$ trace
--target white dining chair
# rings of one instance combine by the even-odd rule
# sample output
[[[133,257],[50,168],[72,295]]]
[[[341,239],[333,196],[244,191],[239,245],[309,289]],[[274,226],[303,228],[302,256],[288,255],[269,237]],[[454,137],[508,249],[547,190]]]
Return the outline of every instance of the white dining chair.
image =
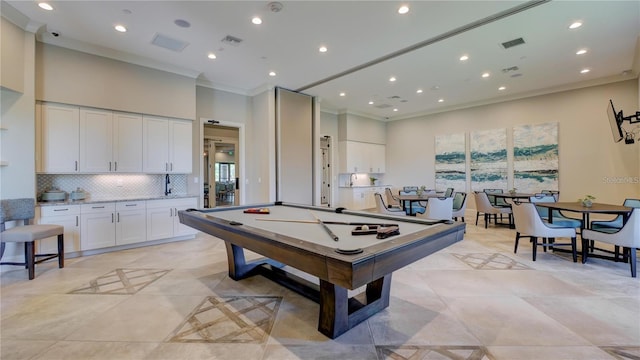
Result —
[[[388,208],[392,209],[393,208],[403,209],[402,208],[399,199],[394,196],[391,189],[387,187],[386,189],[385,187],[385,194]]]
[[[453,197],[439,198],[435,197],[431,198],[427,201],[425,212],[423,213],[417,213],[416,216],[417,217],[433,220],[452,220],[453,206]]]
[[[640,246],[640,209],[634,207],[627,221],[620,230],[614,232],[608,231],[607,232],[585,229],[582,233],[582,262],[585,263],[588,257],[589,241],[597,241],[623,247],[629,252],[631,276],[636,278],[636,266],[637,258],[636,253]]]
[[[398,216],[404,216],[406,215],[403,209],[399,208],[388,208],[384,202],[384,201],[381,194],[379,193],[375,193],[376,211],[377,213]]]
[[[517,253],[518,244],[521,237],[527,237],[531,239],[532,243],[532,259],[536,262],[537,246],[549,247],[566,246],[571,245],[573,261],[577,263],[576,236],[576,231],[574,227],[564,227],[543,222],[533,203],[513,203],[512,209],[516,232],[516,236],[514,249],[514,253]],[[538,242],[538,238],[542,238],[547,240],[558,238],[571,238],[571,243],[558,243],[554,241],[548,241]]]
[[[476,191],[474,194],[476,205],[477,214],[476,217],[476,225],[477,227],[479,217],[482,212],[483,216],[484,214],[485,228],[487,228],[491,215],[494,215],[494,219],[498,214],[508,214],[511,221],[511,214],[512,211],[510,207],[496,207],[491,204],[487,195],[485,192]],[[509,224],[511,224],[510,220]]]

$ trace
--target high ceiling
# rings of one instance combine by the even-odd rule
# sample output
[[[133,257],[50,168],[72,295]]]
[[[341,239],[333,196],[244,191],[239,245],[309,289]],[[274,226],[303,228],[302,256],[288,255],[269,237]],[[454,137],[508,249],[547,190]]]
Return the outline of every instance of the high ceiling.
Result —
[[[638,69],[633,68],[640,29],[640,1],[351,1],[282,1],[276,4],[265,1],[50,1],[53,11],[39,9],[37,1],[3,1],[3,15],[38,33],[37,38],[43,42],[195,77],[198,84],[251,96],[274,85],[318,96],[324,109],[353,112],[390,120],[600,83],[636,78]],[[185,48],[174,52],[151,43],[158,34]],[[506,49],[501,44],[520,37],[525,43]],[[124,25],[128,30],[123,34],[114,30],[116,24]],[[223,42],[228,35],[240,39],[241,43]],[[404,3],[410,11],[402,16],[397,10]],[[570,31],[569,25],[578,20],[584,24]],[[254,16],[260,16],[263,24],[255,25],[251,21]],[[579,49],[587,49],[587,54],[575,55]],[[325,53],[317,51],[321,45],[328,47]],[[215,53],[216,59],[207,58],[208,53]],[[463,55],[470,57],[465,62],[458,59]],[[7,3],[20,13],[15,15]]]

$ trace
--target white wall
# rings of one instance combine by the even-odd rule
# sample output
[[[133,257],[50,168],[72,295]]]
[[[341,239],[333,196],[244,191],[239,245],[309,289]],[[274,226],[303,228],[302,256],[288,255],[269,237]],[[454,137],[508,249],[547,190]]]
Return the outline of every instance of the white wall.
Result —
[[[36,98],[40,100],[131,112],[187,119],[195,119],[196,99],[195,79],[184,76],[59,47],[38,42],[36,46],[37,55],[36,62]]]
[[[638,81],[634,79],[615,83],[460,110],[411,119],[390,122],[387,126],[387,172],[384,180],[397,188],[406,184],[423,184],[429,187],[434,186],[434,135],[490,129],[506,128],[510,138],[513,125],[559,122],[559,188],[562,201],[572,201],[591,193],[601,202],[620,203],[627,197],[640,197],[640,183],[636,180],[640,175],[639,143],[628,145],[613,142],[606,111],[607,102],[612,98],[617,108],[624,110],[625,114],[638,110]],[[622,179],[622,183],[611,183],[609,179]]]

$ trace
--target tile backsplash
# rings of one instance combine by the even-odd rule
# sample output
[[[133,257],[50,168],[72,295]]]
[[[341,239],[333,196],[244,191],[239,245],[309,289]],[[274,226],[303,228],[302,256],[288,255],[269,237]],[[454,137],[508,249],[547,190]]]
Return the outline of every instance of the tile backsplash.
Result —
[[[94,174],[37,174],[37,195],[39,196],[44,191],[55,187],[68,193],[79,188],[88,193],[88,199],[98,200],[99,199],[123,199],[135,197],[148,197],[163,196],[165,189],[165,174],[102,174],[98,175]],[[183,174],[171,174],[169,177],[173,195],[183,195],[187,193],[187,175]]]

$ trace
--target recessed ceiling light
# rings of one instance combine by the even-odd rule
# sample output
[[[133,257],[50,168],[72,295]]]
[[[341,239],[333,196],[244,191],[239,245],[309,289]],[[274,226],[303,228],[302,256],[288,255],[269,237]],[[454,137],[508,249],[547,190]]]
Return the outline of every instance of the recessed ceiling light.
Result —
[[[444,99],[441,98],[437,101],[440,103],[444,102]]]
[[[319,48],[319,52],[323,53],[326,52],[328,51],[326,50],[328,50],[326,46],[320,46]]]
[[[576,54],[577,55],[582,55],[587,53],[587,50],[585,49],[581,49],[577,51]]]
[[[586,68],[582,70],[581,69],[580,73],[583,74],[590,72],[590,69]]]
[[[373,105],[375,103],[373,101],[369,101],[368,103],[369,105]]]
[[[465,61],[469,59],[469,56],[467,55],[463,55],[458,59],[461,61]]]
[[[174,22],[175,25],[179,27],[186,28],[192,27],[191,26],[191,25],[188,21],[181,19],[176,19]]]
[[[569,29],[575,29],[580,27],[581,25],[582,27],[582,23],[583,22],[577,21],[573,23],[569,26]]]
[[[409,7],[407,5],[403,5],[398,8],[398,13],[401,14],[405,14],[409,12]]]
[[[215,54],[214,53],[210,53],[206,56],[210,59],[215,59],[217,58]]]
[[[114,27],[116,31],[121,32],[123,33],[127,31],[127,28],[125,26],[121,25],[117,25]]]
[[[343,97],[347,95],[346,94],[345,92],[341,92],[340,94],[339,92],[339,96]]]
[[[501,86],[497,89],[500,91],[502,91],[506,89],[506,87],[505,86]]]
[[[424,91],[422,89],[417,89],[416,93],[420,94]]]
[[[269,71],[269,76],[273,77],[276,76],[276,72],[272,71],[270,73]]]
[[[393,111],[396,112],[399,110],[396,108],[394,108]]]
[[[389,78],[390,83],[391,82],[395,82],[396,80],[396,78],[392,76],[392,77]]]
[[[256,16],[257,17],[253,17],[251,21],[252,21],[253,24],[258,25],[262,24],[262,20],[261,18]]]
[[[486,72],[481,75],[483,79],[484,78],[488,78],[490,75],[490,73]]]
[[[52,11],[53,9],[53,8],[50,4],[43,2],[41,2],[37,5],[41,8],[45,10]]]

